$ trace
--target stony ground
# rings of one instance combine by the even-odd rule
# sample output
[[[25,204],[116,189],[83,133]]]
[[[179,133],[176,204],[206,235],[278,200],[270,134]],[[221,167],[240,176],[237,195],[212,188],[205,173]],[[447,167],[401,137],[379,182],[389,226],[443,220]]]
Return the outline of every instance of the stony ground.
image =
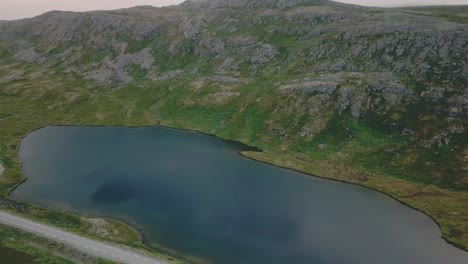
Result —
[[[468,13],[467,7],[411,9],[366,8],[316,0],[278,0],[232,1],[188,1],[179,6],[166,8],[140,7],[122,10],[79,13],[51,12],[31,19],[9,22],[0,20],[0,156],[6,169],[0,185],[3,195],[24,178],[16,151],[20,138],[31,130],[49,124],[138,125],[164,124],[175,127],[199,130],[259,147],[266,151],[260,159],[302,169],[311,173],[364,185],[383,191],[430,214],[441,225],[445,238],[463,248],[468,248],[468,210],[467,206],[468,176],[468,137],[466,129],[468,121]]]

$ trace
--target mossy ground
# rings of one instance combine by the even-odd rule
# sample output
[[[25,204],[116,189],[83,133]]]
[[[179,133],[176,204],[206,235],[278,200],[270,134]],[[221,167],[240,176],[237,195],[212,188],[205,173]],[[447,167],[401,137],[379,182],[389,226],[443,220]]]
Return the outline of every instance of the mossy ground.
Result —
[[[0,160],[5,168],[5,172],[0,178],[1,207],[36,221],[46,223],[83,236],[123,244],[156,257],[165,259],[173,263],[181,263],[183,262],[165,254],[159,253],[143,244],[140,234],[133,228],[122,222],[115,220],[108,220],[111,229],[118,231],[119,236],[115,238],[103,237],[97,237],[93,234],[88,233],[89,222],[76,215],[44,209],[31,204],[27,204],[10,200],[7,195],[12,189],[26,179],[21,170],[22,164],[18,157],[17,152],[21,138],[30,132],[43,126],[53,124],[122,125],[121,119],[132,106],[128,104],[128,110],[121,108],[118,99],[101,91],[97,93],[89,91],[86,83],[69,77],[55,75],[51,79],[49,75],[35,85],[27,82],[16,84],[0,85]],[[79,94],[79,98],[74,101],[67,101],[68,93]],[[22,243],[11,243],[7,246],[21,249]],[[6,226],[0,226],[0,232],[10,232]],[[101,112],[105,114],[105,118],[101,121],[99,116]],[[42,263],[68,263],[54,260],[55,261]],[[53,259],[52,255],[43,253]]]
[[[199,86],[191,76],[180,76],[177,80],[153,82],[143,79],[115,89],[89,82],[57,68],[43,70],[42,75],[33,80],[26,78],[0,84],[0,159],[6,170],[0,181],[0,192],[5,198],[14,187],[25,179],[17,152],[22,137],[34,130],[49,125],[97,125],[145,126],[161,124],[176,128],[191,129],[239,141],[263,149],[264,153],[250,152],[245,155],[259,160],[323,177],[366,186],[388,194],[403,202],[428,214],[438,222],[446,239],[461,248],[468,250],[468,192],[461,190],[456,191],[446,178],[437,179],[424,176],[428,161],[435,160],[439,157],[426,157],[419,149],[410,154],[412,147],[406,138],[368,122],[357,120],[346,114],[324,113],[327,118],[315,119],[307,115],[296,101],[304,98],[280,95],[272,88],[273,84],[288,77],[281,75],[253,83],[225,85],[215,82],[205,81]],[[33,219],[51,224],[86,236],[87,224],[79,216],[56,212],[21,203],[9,209],[23,208],[19,211]],[[119,222],[112,222],[124,234],[118,242],[140,249],[149,250],[142,243],[140,237],[129,227]],[[299,128],[308,125],[323,125],[322,131],[312,138],[305,140],[292,136],[300,133]],[[32,73],[39,70],[30,65],[16,64],[16,68]],[[401,153],[402,159],[413,159],[407,169],[400,169],[403,162],[396,158]],[[236,95],[225,97],[218,94],[224,91],[232,91]],[[141,69],[135,68],[131,71],[137,78]],[[428,168],[439,168],[437,163]],[[446,174],[449,169],[445,169],[440,172]],[[327,145],[323,149],[318,145]]]
[[[60,243],[36,236],[11,227],[0,225],[0,254],[2,263],[27,264],[35,263],[62,264],[73,264],[75,261],[89,263],[91,261],[97,264],[108,264],[115,263],[106,260],[90,258],[79,253],[67,247]]]
[[[468,11],[468,5],[460,5],[458,6],[433,6],[413,7],[401,8],[414,14],[437,17],[451,21],[459,23],[468,23],[468,17],[465,15]]]

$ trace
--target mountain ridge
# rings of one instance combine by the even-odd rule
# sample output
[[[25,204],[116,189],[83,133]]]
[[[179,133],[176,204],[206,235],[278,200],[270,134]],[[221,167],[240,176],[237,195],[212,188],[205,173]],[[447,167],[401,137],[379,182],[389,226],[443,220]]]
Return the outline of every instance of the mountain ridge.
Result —
[[[468,243],[468,216],[462,213],[462,199],[441,204],[449,196],[441,193],[454,191],[462,197],[468,189],[468,140],[466,128],[468,117],[468,25],[464,9],[410,11],[403,9],[369,8],[329,2],[300,1],[234,1],[239,7],[226,7],[223,1],[210,2],[213,8],[206,8],[189,1],[181,5],[161,8],[139,7],[109,11],[75,12],[50,12],[34,18],[0,22],[0,121],[13,129],[0,132],[0,143],[9,146],[16,145],[17,136],[44,124],[109,124],[138,125],[161,124],[200,131],[243,142],[265,150],[265,155],[286,155],[291,164],[321,165],[315,174],[334,175],[342,174],[346,181],[366,185],[379,189],[391,187],[372,183],[390,179],[413,187],[384,189],[401,200],[409,199],[444,224],[443,233],[449,240],[465,248]],[[4,153],[15,158],[17,154],[6,146],[0,157],[21,175],[19,161],[9,160]],[[11,176],[11,184],[19,178]],[[428,197],[437,201],[431,205]]]
[[[266,5],[250,11],[222,8],[197,10],[185,9],[183,4],[177,7],[159,8],[138,7],[127,9],[79,13],[73,12],[50,12],[35,18],[0,24],[0,44],[3,48],[3,59],[41,65],[46,68],[58,65],[64,70],[95,82],[117,88],[140,80],[157,81],[172,80],[181,76],[193,79],[216,79],[222,83],[243,83],[284,74],[286,83],[276,87],[284,95],[302,97],[312,95],[330,97],[321,103],[319,112],[332,114],[322,104],[327,105],[340,115],[343,111],[358,119],[369,118],[375,114],[385,119],[385,126],[392,122],[398,123],[398,117],[389,118],[389,115],[404,115],[413,104],[438,105],[438,117],[427,118],[445,120],[445,129],[424,128],[434,132],[425,134],[421,147],[436,144],[445,133],[456,137],[466,121],[466,82],[468,75],[466,60],[468,24],[459,24],[437,18],[409,14],[393,10],[365,8],[357,10],[349,9],[346,5],[334,6],[327,5],[290,7],[286,11],[270,4],[284,1],[261,1]],[[419,134],[416,128],[401,127],[399,133]],[[315,128],[307,133],[310,141],[321,129]],[[294,1],[286,3],[309,3],[317,1]],[[379,110],[379,99],[386,107]],[[207,1],[215,3],[224,3],[224,1]],[[248,1],[239,1],[243,6]],[[311,106],[304,105],[304,111]]]
[[[332,3],[331,1],[325,0],[255,0],[251,1],[247,0],[186,0],[178,6],[185,8],[209,8],[232,7],[278,7],[283,8],[303,5]]]

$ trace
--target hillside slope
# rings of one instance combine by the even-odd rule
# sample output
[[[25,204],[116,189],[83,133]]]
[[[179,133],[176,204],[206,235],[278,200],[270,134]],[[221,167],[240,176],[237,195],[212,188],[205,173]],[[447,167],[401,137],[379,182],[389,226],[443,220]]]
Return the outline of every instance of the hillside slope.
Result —
[[[175,7],[157,8],[146,6],[120,10],[78,13],[68,12],[50,12],[31,19],[0,22],[0,135],[1,157],[7,169],[6,181],[1,190],[7,190],[22,178],[15,151],[18,138],[28,131],[47,124],[142,125],[160,124],[198,130],[247,143],[263,149],[266,153],[249,155],[277,164],[379,189],[427,212],[441,224],[446,238],[464,248],[468,246],[468,212],[467,204],[468,174],[468,29],[466,9],[441,14],[425,11],[358,7],[322,0],[211,0],[192,0]]]

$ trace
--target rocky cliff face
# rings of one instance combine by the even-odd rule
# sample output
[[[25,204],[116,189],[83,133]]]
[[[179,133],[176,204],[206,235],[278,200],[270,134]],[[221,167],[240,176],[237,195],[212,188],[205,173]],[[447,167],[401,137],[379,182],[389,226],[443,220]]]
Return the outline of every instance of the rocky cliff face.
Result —
[[[160,9],[144,7],[108,12],[73,13],[69,12],[51,12],[32,19],[4,23],[0,24],[2,44],[19,61],[43,63],[64,59],[69,64],[77,62],[83,73],[90,71],[84,67],[91,65],[114,69],[127,67],[133,64],[141,64],[146,69],[157,72],[155,59],[159,52],[156,47],[171,56],[213,56],[213,71],[234,69],[230,74],[236,74],[235,66],[245,62],[250,65],[250,73],[254,74],[262,68],[280,70],[296,63],[289,71],[296,74],[338,72],[374,72],[387,71],[421,80],[444,84],[465,82],[468,77],[466,62],[468,35],[468,25],[424,16],[417,16],[390,10],[358,8],[332,4],[325,1],[304,0],[284,1],[275,0],[247,1],[198,0],[185,2],[180,7]],[[82,57],[89,51],[101,54],[82,62]],[[200,9],[191,9],[195,5],[208,5]],[[241,7],[230,10],[229,6]],[[114,67],[108,64],[119,64]]]
[[[188,92],[179,98],[184,108],[203,107],[210,109],[229,106],[241,112],[256,108],[262,114],[261,127],[257,130],[259,145],[280,144],[283,150],[329,155],[344,152],[353,157],[353,161],[375,169],[382,160],[389,159],[388,173],[422,181],[434,182],[447,187],[468,188],[467,168],[468,154],[466,127],[468,120],[468,25],[462,16],[438,16],[430,12],[420,13],[406,10],[367,8],[319,0],[190,0],[178,6],[165,8],[143,7],[112,11],[78,13],[66,12],[50,12],[31,19],[0,23],[0,82],[6,86],[28,75],[16,65],[27,65],[75,75],[98,85],[106,85],[110,92],[141,83],[151,83],[155,86],[162,82],[182,83]],[[348,153],[345,144],[365,144],[356,140],[364,128],[371,131],[369,137],[392,138],[383,143],[377,140],[367,161],[364,157],[366,153]],[[228,128],[235,116],[228,116],[217,129]],[[193,91],[205,90],[194,98]]]

